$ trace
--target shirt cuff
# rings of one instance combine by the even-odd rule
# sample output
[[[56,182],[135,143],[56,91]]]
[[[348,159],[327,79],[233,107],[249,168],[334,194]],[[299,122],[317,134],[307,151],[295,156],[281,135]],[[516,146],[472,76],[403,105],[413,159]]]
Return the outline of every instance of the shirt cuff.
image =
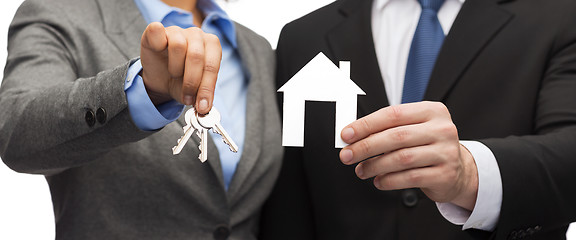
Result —
[[[143,81],[139,73],[142,69],[140,60],[138,60],[129,67],[125,81],[125,85],[124,89],[126,93],[129,111],[136,126],[142,130],[151,131],[159,129],[177,119],[181,114],[185,106],[173,100],[158,106],[155,106],[150,99],[146,91]]]
[[[475,160],[478,172],[478,193],[476,203],[472,212],[451,203],[436,203],[439,210],[443,217],[453,224],[463,225],[463,230],[472,228],[487,231],[494,231],[499,218],[502,200],[502,183],[499,168],[495,157],[491,150],[482,143],[475,141],[459,141],[463,146],[467,148]]]

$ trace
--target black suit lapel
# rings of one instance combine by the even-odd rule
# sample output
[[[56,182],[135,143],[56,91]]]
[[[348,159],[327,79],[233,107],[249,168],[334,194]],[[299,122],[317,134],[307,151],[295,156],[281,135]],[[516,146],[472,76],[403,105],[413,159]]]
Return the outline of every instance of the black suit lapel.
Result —
[[[424,98],[425,100],[442,101],[450,91],[460,77],[481,51],[508,22],[513,17],[511,13],[504,11],[495,1],[481,0],[467,0],[462,7],[449,33],[445,39],[444,45],[440,52]]]
[[[374,48],[373,39],[371,31],[371,12],[372,0],[349,0],[342,2],[340,9],[340,13],[343,17],[341,22],[327,34],[327,39],[330,52],[325,54],[334,61],[351,61],[351,79],[361,88],[366,92],[366,96],[359,96],[358,105],[359,117],[366,115],[388,105],[389,105]]]

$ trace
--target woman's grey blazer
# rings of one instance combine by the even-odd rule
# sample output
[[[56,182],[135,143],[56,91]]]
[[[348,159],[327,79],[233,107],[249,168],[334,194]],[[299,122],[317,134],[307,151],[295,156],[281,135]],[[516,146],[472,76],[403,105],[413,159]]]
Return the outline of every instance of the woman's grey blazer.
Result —
[[[172,155],[171,149],[182,134],[182,128],[185,124],[182,118],[157,131],[142,131],[135,126],[130,116],[124,89],[124,82],[130,62],[139,55],[140,37],[147,25],[132,0],[27,0],[19,9],[10,27],[7,65],[0,92],[0,157],[14,171],[46,175],[51,192],[55,215],[57,239],[225,239],[254,239],[258,230],[259,212],[277,177],[281,162],[280,123],[273,82],[275,61],[273,51],[266,40],[241,25],[236,25],[240,56],[249,78],[245,147],[235,174],[227,192],[224,187],[219,155],[212,139],[208,143],[208,161],[203,164],[198,160],[198,139],[194,136],[180,155]]]

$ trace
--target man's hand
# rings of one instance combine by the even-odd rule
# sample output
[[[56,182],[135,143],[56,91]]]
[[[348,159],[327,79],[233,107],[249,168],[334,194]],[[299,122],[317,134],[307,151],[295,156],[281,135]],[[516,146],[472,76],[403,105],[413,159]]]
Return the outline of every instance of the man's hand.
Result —
[[[157,105],[174,99],[179,102],[188,105],[195,105],[197,111],[201,114],[208,113],[212,106],[214,91],[222,54],[221,46],[218,38],[214,35],[205,33],[199,28],[192,28],[184,29],[174,26],[165,28],[161,23],[156,22],[148,25],[142,36],[141,43],[141,61],[143,69],[141,74],[148,93],[153,103]]]
[[[420,187],[426,195],[435,202],[450,202],[470,210],[474,209],[478,186],[478,179],[476,166],[472,156],[464,147],[459,144],[458,132],[445,105],[437,102],[420,102],[388,107],[375,112],[348,125],[341,133],[342,139],[350,145],[341,150],[340,157],[342,162],[349,165],[360,162],[356,168],[356,173],[359,178],[364,179],[374,177],[374,185],[381,190],[390,190]]]

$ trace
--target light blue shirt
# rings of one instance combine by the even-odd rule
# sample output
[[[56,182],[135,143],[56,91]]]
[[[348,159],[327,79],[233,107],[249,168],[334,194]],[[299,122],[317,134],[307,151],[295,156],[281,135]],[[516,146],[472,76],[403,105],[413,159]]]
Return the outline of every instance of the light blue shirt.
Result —
[[[201,27],[204,32],[215,34],[220,40],[222,48],[222,60],[217,80],[213,105],[220,111],[222,117],[221,124],[238,146],[238,152],[234,153],[229,150],[227,145],[220,140],[221,136],[210,131],[219,152],[226,190],[229,185],[241,156],[244,143],[246,120],[246,105],[248,78],[244,70],[238,53],[235,28],[233,23],[222,9],[211,0],[199,0],[197,6],[206,16]],[[136,61],[129,69],[125,83],[125,89],[130,112],[135,123],[141,130],[154,130],[159,129],[178,118],[184,109],[184,105],[172,100],[159,106],[154,106],[148,96],[142,79],[138,74],[142,68],[140,61]],[[182,28],[193,27],[193,17],[191,13],[181,9],[169,6],[159,0],[134,0],[147,23],[160,22],[166,27],[171,26],[178,26]],[[176,141],[179,136],[174,136]]]

